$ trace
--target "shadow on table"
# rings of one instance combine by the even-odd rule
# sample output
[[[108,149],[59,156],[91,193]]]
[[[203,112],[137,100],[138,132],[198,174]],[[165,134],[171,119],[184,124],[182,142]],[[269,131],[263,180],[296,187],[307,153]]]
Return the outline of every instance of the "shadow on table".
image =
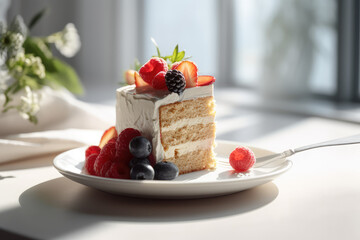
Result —
[[[200,220],[212,219],[241,214],[258,209],[272,202],[278,196],[278,189],[275,184],[269,183],[244,191],[238,193],[220,197],[188,200],[163,200],[132,198],[108,194],[73,182],[63,177],[45,182],[30,188],[21,194],[19,200],[21,207],[0,213],[0,224],[5,222],[11,226],[26,226],[27,231],[35,232],[40,231],[42,236],[46,238],[60,236],[71,232],[90,227],[104,221],[149,222],[170,222]]]

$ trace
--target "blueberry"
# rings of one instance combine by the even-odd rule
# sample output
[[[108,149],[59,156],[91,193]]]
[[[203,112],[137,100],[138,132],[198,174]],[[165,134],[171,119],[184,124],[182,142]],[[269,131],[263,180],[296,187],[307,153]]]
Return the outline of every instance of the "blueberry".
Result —
[[[150,165],[150,160],[149,162],[148,158],[132,158],[130,162],[129,163],[129,167],[131,168],[137,164],[145,164]]]
[[[157,163],[154,167],[155,173],[155,179],[158,180],[172,180],[176,178],[179,174],[179,170],[177,166],[173,163],[164,161],[165,162],[161,162]]]
[[[137,158],[145,158],[149,156],[152,150],[152,147],[150,141],[144,137],[140,136],[137,136],[132,139],[129,144],[129,149],[132,155]]]
[[[140,180],[153,180],[154,178],[155,173],[154,170],[151,165],[139,163],[133,166],[130,171],[130,175],[131,179]]]

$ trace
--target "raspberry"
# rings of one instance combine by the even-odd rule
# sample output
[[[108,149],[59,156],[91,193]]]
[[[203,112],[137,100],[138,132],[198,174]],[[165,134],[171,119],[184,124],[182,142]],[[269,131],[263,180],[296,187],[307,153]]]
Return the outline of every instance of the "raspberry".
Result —
[[[85,158],[89,157],[92,154],[97,154],[97,155],[99,154],[101,150],[99,146],[95,146],[93,145],[91,146],[90,146],[86,149],[85,154]]]
[[[170,70],[166,72],[165,79],[166,85],[169,91],[174,92],[179,94],[183,92],[186,86],[186,82],[183,73],[177,70]]]
[[[101,176],[101,170],[104,164],[107,162],[116,160],[116,143],[107,143],[102,149],[96,160],[94,164],[94,169],[96,174],[100,176]]]
[[[129,179],[130,177],[130,169],[127,165],[117,161],[115,161],[114,163],[113,161],[105,176],[105,177],[123,179]]]
[[[238,147],[232,152],[231,153],[229,157],[229,162],[232,167],[238,172],[244,172],[248,170],[253,166],[256,161],[255,155],[254,154],[249,148],[245,147],[241,146],[243,147]]]
[[[154,166],[156,164],[156,160],[152,153],[148,156],[148,159],[150,163],[151,166]]]
[[[110,143],[116,143],[117,137],[115,137],[111,139],[107,142]]]
[[[107,172],[111,166],[114,161],[110,160],[110,161],[105,162],[101,168],[100,171],[99,176],[104,177],[105,177]]]
[[[161,58],[157,57],[154,57],[152,58],[140,68],[139,73],[139,74],[143,80],[149,84],[151,84],[154,78],[159,72],[164,71],[166,72],[168,70],[168,66],[165,60]]]
[[[117,158],[119,158],[121,162],[128,164],[132,158],[133,157],[129,149],[129,144],[130,142],[134,137],[141,136],[141,134],[138,130],[131,128],[126,128],[128,129],[124,129],[119,135],[116,141],[116,154]]]
[[[162,71],[158,73],[155,77],[152,82],[152,87],[156,89],[166,89],[167,87],[165,81],[165,76],[166,72],[164,71]]]
[[[172,70],[176,69],[176,67],[182,62],[176,62],[172,64],[171,69]]]
[[[96,175],[95,171],[94,170],[94,164],[98,156],[98,154],[94,153],[92,154],[91,154],[86,158],[84,168],[85,166],[86,171],[91,175]]]

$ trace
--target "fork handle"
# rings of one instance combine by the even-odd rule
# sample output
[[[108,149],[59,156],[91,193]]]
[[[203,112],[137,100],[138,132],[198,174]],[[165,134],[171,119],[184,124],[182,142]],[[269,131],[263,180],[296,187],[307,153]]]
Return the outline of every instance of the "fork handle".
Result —
[[[294,149],[294,153],[296,153],[312,149],[316,148],[332,146],[347,145],[352,144],[356,144],[360,143],[360,134],[356,135],[355,135],[343,138],[335,139],[319,143],[312,144]]]

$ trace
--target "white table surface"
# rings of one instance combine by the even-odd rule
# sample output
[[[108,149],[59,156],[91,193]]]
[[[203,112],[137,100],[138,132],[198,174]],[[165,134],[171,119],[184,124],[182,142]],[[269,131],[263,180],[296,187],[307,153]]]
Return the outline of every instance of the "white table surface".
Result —
[[[209,239],[344,239],[360,239],[360,145],[347,146],[319,149],[301,153],[290,158],[295,163],[292,169],[272,182],[249,190],[226,196],[206,199],[188,200],[151,200],[131,198],[112,195],[95,190],[66,179],[52,167],[52,159],[56,154],[0,165],[0,229],[14,234],[21,240],[21,236],[44,239]],[[246,144],[266,148],[275,152],[312,143],[360,133],[360,125],[315,118],[301,118],[263,136],[251,138]],[[229,140],[244,139],[232,133],[241,133],[241,129],[234,129],[240,126],[249,128],[255,122],[253,118],[248,119],[244,118],[228,119],[224,117],[218,121],[218,136]],[[221,116],[225,116],[226,108],[218,110]],[[229,126],[231,122],[235,123],[233,132]]]

